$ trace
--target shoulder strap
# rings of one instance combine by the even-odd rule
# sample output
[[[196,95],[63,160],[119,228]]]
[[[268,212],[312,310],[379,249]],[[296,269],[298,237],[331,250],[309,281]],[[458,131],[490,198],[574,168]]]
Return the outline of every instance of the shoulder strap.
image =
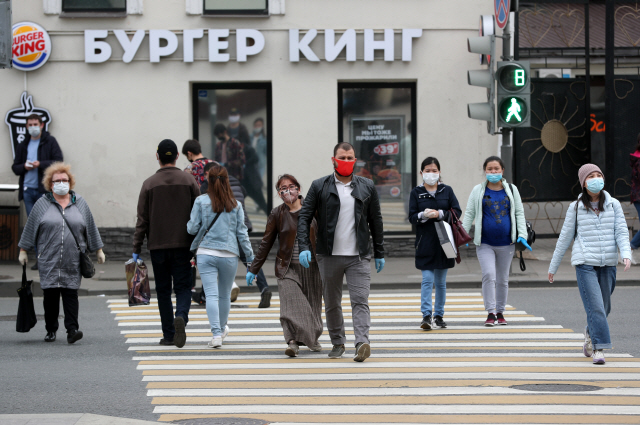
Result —
[[[78,250],[80,250],[80,247],[78,241],[72,228],[69,224],[63,212],[59,210],[60,214],[61,214],[63,219],[70,231],[73,237],[76,244]]]
[[[218,219],[221,213],[217,213],[212,222],[207,229],[203,235],[198,245],[198,248],[202,242],[215,223]]]

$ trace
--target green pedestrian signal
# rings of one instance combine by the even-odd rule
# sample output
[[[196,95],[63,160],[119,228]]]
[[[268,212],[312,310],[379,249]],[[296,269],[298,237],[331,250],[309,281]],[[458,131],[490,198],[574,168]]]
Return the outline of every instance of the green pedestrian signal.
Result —
[[[530,108],[530,95],[531,91],[530,74],[530,64],[526,61],[507,61],[498,63],[496,74],[497,83],[497,104],[498,126],[503,128],[530,127],[531,120],[529,112]]]
[[[498,113],[499,117],[502,122],[516,126],[522,123],[528,116],[528,107],[526,103],[522,98],[516,97],[505,97],[499,105]]]

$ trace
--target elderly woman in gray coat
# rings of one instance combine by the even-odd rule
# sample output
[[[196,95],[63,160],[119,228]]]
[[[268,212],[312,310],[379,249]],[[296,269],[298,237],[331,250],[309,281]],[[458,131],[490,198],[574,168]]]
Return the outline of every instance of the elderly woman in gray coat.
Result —
[[[71,173],[69,164],[55,163],[46,169],[43,180],[43,185],[48,192],[36,202],[29,216],[19,243],[20,251],[19,260],[21,264],[26,265],[28,261],[27,250],[33,249],[37,243],[40,281],[44,296],[45,324],[47,333],[45,342],[55,342],[58,326],[59,305],[61,296],[65,317],[64,322],[67,333],[67,343],[74,343],[84,336],[78,325],[78,291],[81,280],[80,257],[74,236],[77,240],[81,250],[97,251],[98,264],[104,263],[106,257],[102,251],[103,244],[89,207],[84,199],[71,190],[75,184],[75,179]]]

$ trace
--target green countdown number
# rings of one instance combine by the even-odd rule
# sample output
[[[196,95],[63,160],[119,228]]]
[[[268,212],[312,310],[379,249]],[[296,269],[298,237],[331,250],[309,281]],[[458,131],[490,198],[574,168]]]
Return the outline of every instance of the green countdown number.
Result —
[[[515,71],[515,85],[520,87],[525,85],[525,72],[523,69],[519,69]]]

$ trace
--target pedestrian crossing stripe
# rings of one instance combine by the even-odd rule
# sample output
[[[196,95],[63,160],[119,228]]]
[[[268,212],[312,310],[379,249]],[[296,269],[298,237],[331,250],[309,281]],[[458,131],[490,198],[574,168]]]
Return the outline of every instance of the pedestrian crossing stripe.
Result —
[[[187,331],[187,345],[182,348],[156,345],[162,335],[156,300],[150,305],[128,308],[126,299],[108,299],[107,303],[147,387],[147,394],[160,421],[206,418],[240,417],[287,425],[336,424],[497,423],[640,423],[640,360],[625,353],[607,353],[608,363],[597,367],[581,354],[583,335],[511,306],[505,313],[509,326],[483,327],[486,316],[480,292],[448,292],[445,308],[446,329],[420,330],[420,293],[377,293],[370,296],[372,356],[362,364],[353,362],[353,332],[350,304],[347,295],[343,300],[348,350],[341,360],[326,357],[330,343],[326,330],[320,339],[326,350],[317,354],[301,346],[299,357],[292,359],[283,354],[285,346],[279,320],[279,298],[274,293],[271,309],[258,309],[259,296],[241,294],[229,317],[230,333],[220,350],[205,347],[211,336],[205,309],[193,307]],[[522,385],[570,384],[591,386],[593,392],[520,390]]]

